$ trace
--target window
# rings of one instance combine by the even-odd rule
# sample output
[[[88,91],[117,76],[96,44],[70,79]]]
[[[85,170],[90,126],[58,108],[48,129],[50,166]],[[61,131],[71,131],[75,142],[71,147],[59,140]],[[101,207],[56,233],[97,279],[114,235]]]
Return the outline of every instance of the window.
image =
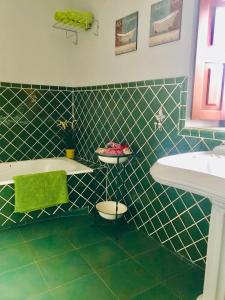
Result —
[[[192,113],[192,120],[205,120],[216,121],[225,120],[225,0],[200,0],[200,9],[199,22],[197,46],[195,72],[193,98]]]

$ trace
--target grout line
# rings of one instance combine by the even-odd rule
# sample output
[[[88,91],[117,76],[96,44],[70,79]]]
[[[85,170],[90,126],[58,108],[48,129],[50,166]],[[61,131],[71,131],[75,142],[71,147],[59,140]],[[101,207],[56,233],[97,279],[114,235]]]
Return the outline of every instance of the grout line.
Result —
[[[107,237],[105,238],[100,240],[93,243],[87,244],[83,246],[78,247],[72,243],[73,248],[78,251],[79,251],[85,248],[89,247],[93,245],[93,246],[103,242],[103,241],[108,240],[110,239]]]
[[[71,284],[71,283],[79,280],[92,275],[95,273],[93,272],[94,273],[90,273],[82,275],[77,278],[75,278],[71,280],[61,284],[55,287],[49,288],[48,291],[50,293],[55,290],[59,288],[67,286]]]
[[[82,256],[82,254],[80,254],[82,258],[87,264],[91,269],[92,270],[95,275],[96,273],[96,275],[103,283],[110,291],[118,300],[119,298],[117,296],[107,284],[98,273],[97,270],[95,270],[93,266],[87,261],[85,257]],[[98,243],[93,244],[95,245]],[[81,247],[80,249],[82,249]]]
[[[0,277],[4,276],[5,275],[19,270],[25,268],[29,266],[35,265],[34,261],[31,262],[24,265],[22,265],[18,267],[13,268],[9,270],[3,271],[5,272],[0,273]]]
[[[71,248],[71,249],[64,251],[56,253],[58,254],[54,254],[51,256],[47,256],[45,259],[44,257],[36,258],[34,256],[34,261],[38,263],[45,262],[43,261],[48,261],[55,258],[65,255],[71,252],[75,252],[73,251],[78,249],[75,249]]]
[[[35,260],[35,264],[41,277],[43,281],[46,286],[46,287],[49,292],[49,286],[47,281],[44,276],[38,263],[39,262]]]
[[[50,287],[42,272],[40,267],[37,261],[36,263],[38,268],[40,273],[41,273],[41,276],[46,284],[48,291],[48,292],[52,292],[51,291],[64,286],[67,285],[71,284],[70,283],[85,277],[90,275],[94,274],[94,272],[86,273],[88,274],[81,275],[76,278],[74,278],[58,285],[54,287]]]
[[[148,274],[141,264],[135,260],[133,256],[123,248],[121,247],[117,247],[119,248],[125,252],[128,256],[127,258],[122,259],[119,261],[107,266],[108,267],[103,268],[99,268],[98,270],[95,270],[93,266],[93,269],[98,276],[103,282],[110,290],[111,291],[112,291],[111,289],[104,280],[101,276],[101,274],[99,274],[99,270],[101,272],[102,270],[104,273],[104,269],[106,271],[113,267],[114,267],[120,264],[121,263],[131,260],[135,262],[137,264],[143,269],[144,269],[147,274]],[[145,289],[140,293],[142,293],[148,290],[149,288]],[[113,239],[111,240],[118,246],[113,240]],[[153,287],[156,285],[154,284],[152,287]],[[135,296],[137,296],[136,294]],[[117,299],[119,299],[118,297]]]
[[[155,288],[160,286],[163,285],[163,287],[164,287],[170,291],[174,296],[178,297],[179,298],[175,300],[183,300],[185,299],[180,299],[180,297],[176,294],[178,293],[175,293],[172,289],[161,283],[157,283],[159,284],[153,286],[150,288],[148,288],[141,292],[137,294],[133,297],[131,297],[131,300],[136,298],[136,297],[140,296],[148,291],[150,291]],[[155,300],[157,300],[156,298]]]
[[[111,293],[115,298],[119,300],[119,298],[110,287],[101,276],[96,270],[95,272],[96,276],[100,279],[105,286]]]
[[[120,245],[116,243],[116,245],[120,248],[125,252],[126,252],[130,259],[131,259],[140,266],[144,269],[145,269],[141,263],[137,260],[137,257],[148,253],[156,250],[156,251],[160,248],[167,250],[170,254],[176,257],[180,260],[184,262],[184,263],[188,265],[188,269],[181,273],[179,273],[179,272],[174,275],[172,275],[165,280],[167,280],[182,274],[187,272],[196,267],[186,259],[181,256],[181,257],[177,255],[169,249],[168,249],[164,246],[163,245],[159,245],[158,247],[151,249],[149,249],[139,253],[140,254],[134,255],[130,254],[129,252]],[[198,269],[202,269],[199,267],[198,265]],[[160,281],[162,282],[166,281],[164,280]],[[154,274],[153,275],[154,277]]]

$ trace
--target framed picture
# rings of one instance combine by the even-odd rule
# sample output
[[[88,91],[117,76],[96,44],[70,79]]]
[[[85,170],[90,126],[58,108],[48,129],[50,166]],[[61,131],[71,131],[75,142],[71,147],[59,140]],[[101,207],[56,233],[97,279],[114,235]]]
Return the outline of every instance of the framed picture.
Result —
[[[115,43],[115,54],[118,55],[134,51],[138,50],[137,49],[137,44],[138,24],[138,12],[129,15],[116,21]]]
[[[167,43],[175,41],[180,39],[181,27],[182,12],[183,0],[163,0],[157,3],[156,3],[151,6],[150,32],[149,45],[150,47]]]

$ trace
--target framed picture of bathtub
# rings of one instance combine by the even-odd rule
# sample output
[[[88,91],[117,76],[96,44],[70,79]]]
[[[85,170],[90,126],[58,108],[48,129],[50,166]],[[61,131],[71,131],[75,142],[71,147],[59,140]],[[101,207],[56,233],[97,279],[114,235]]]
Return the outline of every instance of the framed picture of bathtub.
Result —
[[[115,54],[118,55],[134,51],[138,50],[137,49],[138,19],[138,11],[116,21],[115,43]]]
[[[180,39],[181,29],[182,12],[183,0],[161,0],[160,2],[156,3],[151,6],[150,29],[149,45],[150,47],[176,41]]]

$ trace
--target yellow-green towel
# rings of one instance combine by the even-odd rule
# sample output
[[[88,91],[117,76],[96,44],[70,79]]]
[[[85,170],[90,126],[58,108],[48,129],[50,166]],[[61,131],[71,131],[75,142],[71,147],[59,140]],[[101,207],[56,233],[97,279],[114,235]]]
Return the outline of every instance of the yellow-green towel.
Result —
[[[73,11],[57,11],[54,16],[55,20],[60,23],[73,26],[76,28],[81,28],[85,30],[86,30],[90,29],[94,20],[94,17],[92,13],[91,12]]]
[[[68,195],[67,180],[66,171],[55,171],[51,172],[32,174],[16,176],[14,177],[15,189],[15,212],[23,213],[42,209],[53,206],[69,202]]]

